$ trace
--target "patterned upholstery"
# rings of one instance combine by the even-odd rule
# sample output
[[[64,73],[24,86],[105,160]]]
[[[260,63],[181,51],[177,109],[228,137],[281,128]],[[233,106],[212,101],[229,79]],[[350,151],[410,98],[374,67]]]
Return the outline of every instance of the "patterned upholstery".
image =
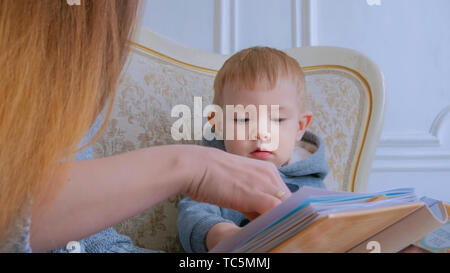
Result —
[[[364,135],[364,124],[369,102],[367,98],[368,94],[365,90],[364,86],[360,80],[349,72],[337,69],[329,69],[328,68],[305,71],[306,77],[310,108],[313,113],[313,121],[311,124],[310,130],[323,138],[326,144],[326,157],[330,168],[330,172],[325,182],[327,189],[334,190],[353,191],[352,180],[355,164],[351,164],[357,160],[357,150],[360,142]]]
[[[171,118],[171,108],[178,104],[184,104],[193,107],[193,96],[203,96],[205,105],[210,104],[213,98],[212,87],[214,78],[213,74],[200,73],[187,70],[155,57],[135,50],[131,55],[129,68],[120,83],[119,89],[109,123],[101,137],[94,145],[95,157],[105,157],[151,146],[176,143],[171,136],[170,127],[177,118]],[[163,250],[169,252],[181,252],[182,248],[178,241],[178,233],[176,228],[177,210],[177,205],[183,196],[177,196],[161,203],[133,218],[120,224],[115,227],[118,232],[130,236],[137,246],[158,250]],[[183,141],[178,143],[201,144],[194,141]]]
[[[170,127],[177,118],[171,118],[171,108],[179,103],[193,107],[193,96],[203,96],[203,108],[212,102],[214,74],[178,64],[166,58],[135,48],[132,52],[128,69],[121,81],[109,124],[100,139],[94,145],[95,157],[104,157],[150,146],[176,143],[171,137]],[[315,67],[304,67],[307,80],[308,95],[310,99],[310,109],[314,114],[311,130],[325,140],[330,173],[325,182],[328,189],[350,191],[354,189],[354,180],[361,147],[364,141],[371,105],[370,94],[364,79],[345,67],[331,66],[319,66]],[[114,227],[120,232],[130,236],[138,246],[170,252],[182,251],[178,240],[176,227],[177,205],[182,196],[176,196]],[[199,143],[195,141],[184,141],[183,143]]]

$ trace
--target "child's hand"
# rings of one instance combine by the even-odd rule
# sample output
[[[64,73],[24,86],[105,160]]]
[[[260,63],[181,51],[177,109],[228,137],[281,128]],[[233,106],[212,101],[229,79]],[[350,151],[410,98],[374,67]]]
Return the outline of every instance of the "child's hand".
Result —
[[[211,228],[207,234],[206,239],[206,245],[208,250],[210,250],[220,242],[224,240],[233,234],[241,229],[240,227],[234,224],[226,222],[222,222],[215,225]]]

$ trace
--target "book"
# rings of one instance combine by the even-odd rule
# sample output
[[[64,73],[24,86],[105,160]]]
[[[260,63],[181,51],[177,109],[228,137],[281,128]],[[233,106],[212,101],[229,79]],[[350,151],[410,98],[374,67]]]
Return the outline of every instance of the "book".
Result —
[[[279,205],[249,223],[243,228],[215,246],[209,253],[230,253],[326,252],[397,252],[420,240],[433,231],[447,223],[449,215],[448,204],[428,197],[417,198],[413,188],[403,188],[374,193],[358,193],[331,191],[309,187],[302,187]]]
[[[449,219],[446,224],[436,229],[419,240],[414,243],[414,245],[428,252],[441,253],[450,253],[450,215]],[[450,205],[446,203],[447,212],[450,212]]]

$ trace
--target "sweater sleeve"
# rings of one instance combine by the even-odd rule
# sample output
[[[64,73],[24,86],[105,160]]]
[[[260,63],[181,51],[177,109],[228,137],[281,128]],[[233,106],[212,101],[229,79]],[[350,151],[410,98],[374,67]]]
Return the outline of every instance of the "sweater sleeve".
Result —
[[[186,252],[207,252],[208,250],[206,246],[206,236],[209,230],[216,224],[222,222],[226,222],[238,225],[246,218],[242,214],[236,211],[219,207],[211,204],[198,202],[187,197],[180,201],[178,208],[178,216],[177,223],[180,242]]]
[[[118,233],[111,227],[100,232],[95,234],[76,242],[79,247],[78,252],[83,253],[150,253],[161,252],[159,251],[155,251],[135,246],[129,237]],[[68,246],[50,251],[50,253],[68,253],[72,252],[68,244]]]
[[[30,236],[31,214],[31,199],[29,205],[24,206],[24,208],[17,219],[16,218],[10,230],[8,231],[4,240],[0,242],[0,253],[30,253],[32,252],[30,244]]]

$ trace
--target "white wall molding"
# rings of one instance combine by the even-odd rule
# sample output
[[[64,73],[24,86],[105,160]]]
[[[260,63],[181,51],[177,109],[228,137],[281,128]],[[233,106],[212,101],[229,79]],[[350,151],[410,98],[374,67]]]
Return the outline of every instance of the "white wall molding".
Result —
[[[450,171],[450,106],[446,106],[436,117],[432,124],[429,132],[410,133],[388,134],[381,137],[376,154],[372,169],[375,172],[385,172],[424,171]]]
[[[313,20],[316,18],[315,14],[317,10],[316,4],[316,0],[291,0],[292,32],[292,47],[305,47],[310,46],[316,41],[317,31],[316,22]]]
[[[239,43],[238,39],[239,35],[238,30],[239,20],[238,12],[239,8],[238,1],[234,0],[215,0],[214,5],[214,38],[213,36],[214,52],[222,54],[234,54],[239,48]],[[315,20],[316,16],[317,8],[316,0],[291,0],[291,10],[292,21],[291,23],[292,47],[304,47],[313,45],[317,40],[317,24]]]
[[[404,146],[402,147],[382,147],[378,148],[372,167],[372,172],[398,172],[421,171],[421,172],[428,171],[450,171],[450,149],[438,147],[431,148],[429,147],[410,147]]]
[[[312,16],[311,11],[311,7],[310,0],[302,0],[301,11],[302,20],[301,22],[302,26],[301,31],[301,42],[303,47],[310,46],[311,46],[311,36],[312,32],[311,25],[312,27],[311,20]]]
[[[228,0],[231,2],[230,7],[230,54],[231,54],[235,53],[238,49],[238,43],[239,31],[238,33],[239,27],[238,8],[237,1],[235,0]]]
[[[434,172],[437,171],[450,171],[450,149],[444,147],[414,146],[396,146],[391,147],[378,147],[372,167],[372,172],[389,172],[430,171]]]
[[[229,51],[229,45],[226,41],[230,31],[228,21],[229,23],[229,12],[227,12],[229,5],[226,5],[228,1],[226,2],[222,0],[215,0],[214,3],[214,38],[213,36],[214,42],[214,51],[217,53],[223,53]]]
[[[231,54],[235,52],[237,48],[237,11],[236,0],[215,0],[214,5],[214,52],[221,54]]]
[[[404,132],[400,133],[387,133],[382,135],[379,142],[378,147],[407,147],[411,148],[426,147],[439,147],[440,143],[439,139],[435,136],[429,133],[425,132]]]
[[[301,23],[301,45],[304,47],[310,46],[317,45],[317,37],[318,33],[317,26],[317,11],[318,9],[317,4],[317,0],[302,0],[301,7],[301,18],[302,16]]]
[[[291,0],[291,8],[292,28],[291,26],[292,32],[292,47],[294,48],[301,47],[302,45],[302,26],[303,26],[302,22],[303,18],[301,0]]]
[[[433,122],[430,131],[431,135],[439,139],[441,145],[450,148],[450,105],[449,105],[443,109],[438,115]]]
[[[420,171],[450,171],[450,149],[441,145],[434,145],[435,141],[436,140],[430,141],[424,138],[422,146],[420,141],[412,140],[405,136],[403,141],[406,142],[399,145],[388,145],[378,147],[372,167],[372,172],[397,172]],[[400,138],[398,140],[400,144]]]

